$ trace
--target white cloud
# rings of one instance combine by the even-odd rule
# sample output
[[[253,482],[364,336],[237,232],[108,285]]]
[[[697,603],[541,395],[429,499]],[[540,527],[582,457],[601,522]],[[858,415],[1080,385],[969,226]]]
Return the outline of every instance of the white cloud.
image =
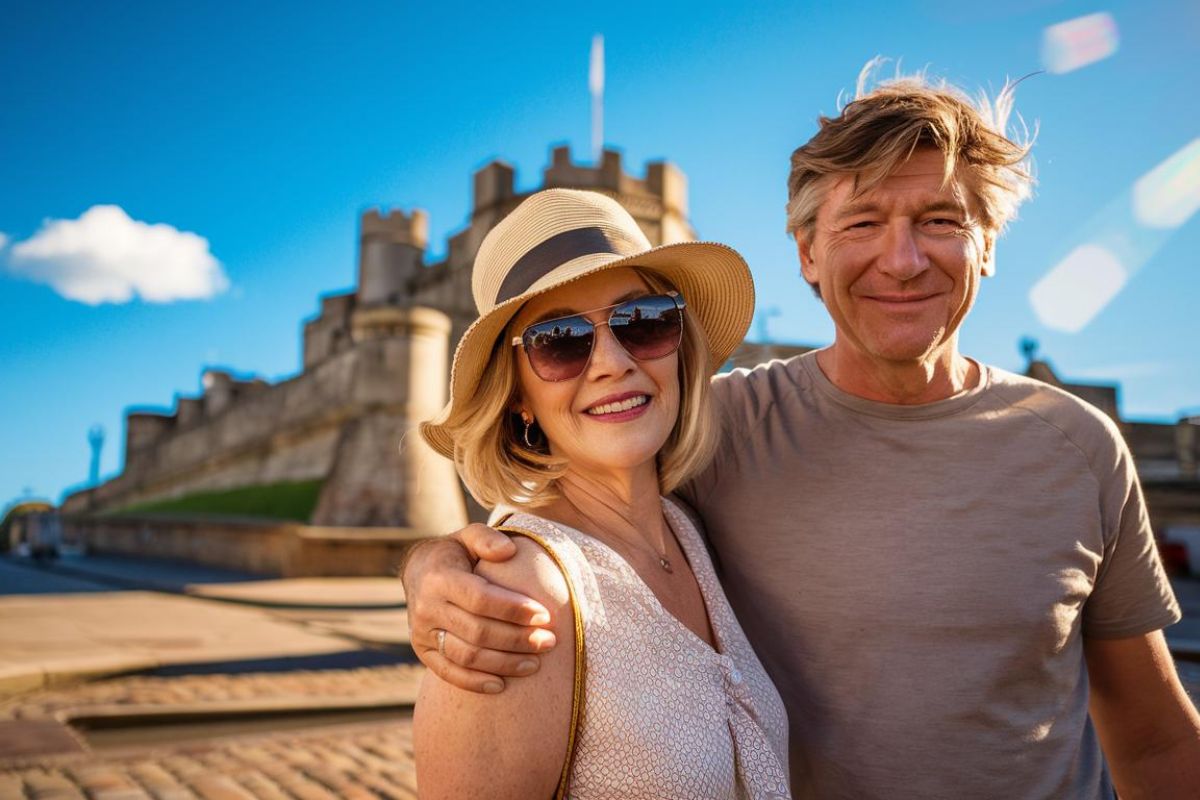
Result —
[[[178,300],[210,298],[228,288],[228,280],[204,237],[163,224],[151,224],[130,218],[122,208],[114,205],[95,205],[75,220],[47,220],[35,235],[12,246],[8,260],[13,271],[32,280],[49,284],[63,297],[92,305],[129,302],[136,295],[147,302],[166,303]]]
[[[3,250],[6,246],[9,240],[8,236],[2,232],[0,232],[0,250]]]

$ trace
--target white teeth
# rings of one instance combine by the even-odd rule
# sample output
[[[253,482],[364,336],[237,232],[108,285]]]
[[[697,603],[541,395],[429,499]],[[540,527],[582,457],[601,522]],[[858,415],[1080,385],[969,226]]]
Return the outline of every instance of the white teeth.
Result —
[[[619,402],[606,404],[587,409],[586,413],[593,415],[603,415],[627,411],[633,408],[643,405],[648,402],[649,397],[645,395],[638,395]]]

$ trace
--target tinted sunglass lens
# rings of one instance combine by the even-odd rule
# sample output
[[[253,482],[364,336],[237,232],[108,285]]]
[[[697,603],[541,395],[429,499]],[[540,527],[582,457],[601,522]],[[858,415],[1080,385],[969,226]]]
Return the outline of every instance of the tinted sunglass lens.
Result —
[[[682,311],[670,297],[655,296],[631,301],[615,309],[610,324],[613,334],[630,355],[640,360],[651,360],[664,357],[677,350],[682,338]]]
[[[655,295],[626,302],[613,307],[608,322],[611,332],[628,354],[637,360],[652,360],[664,357],[677,350],[682,340],[683,322],[681,304],[670,296]],[[522,337],[523,346],[533,371],[543,380],[553,382],[575,379],[587,368],[595,338],[595,326],[585,316],[571,316],[538,323],[527,328]]]
[[[524,335],[524,345],[531,367],[540,378],[547,381],[562,381],[578,376],[586,367],[591,352],[594,333],[594,327],[584,319],[566,319],[546,322],[530,327]]]

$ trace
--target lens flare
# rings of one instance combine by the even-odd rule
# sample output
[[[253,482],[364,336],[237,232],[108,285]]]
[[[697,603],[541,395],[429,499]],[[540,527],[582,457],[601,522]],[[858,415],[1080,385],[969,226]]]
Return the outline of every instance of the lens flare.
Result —
[[[1030,300],[1035,312],[1042,323],[1048,327],[1071,333],[1080,331],[1122,290],[1128,279],[1128,273],[1118,257],[1111,251],[1099,245],[1085,244],[1076,248],[1037,283],[1030,292]]]
[[[1108,305],[1126,285],[1200,208],[1200,139],[1196,139],[1146,173],[1128,190],[1124,191],[1093,217],[1075,238],[1082,242],[1044,276],[1030,291],[1030,301],[1041,322],[1048,327],[1072,333],[1080,331]]]
[[[1134,216],[1139,223],[1148,227],[1172,229],[1182,226],[1200,207],[1200,138],[1197,138],[1138,180],[1134,187]]]
[[[1041,56],[1044,67],[1051,73],[1060,74],[1067,73],[1109,57],[1117,51],[1119,42],[1118,29],[1115,21],[1111,15],[1104,11],[1073,19],[1047,27],[1043,32]]]

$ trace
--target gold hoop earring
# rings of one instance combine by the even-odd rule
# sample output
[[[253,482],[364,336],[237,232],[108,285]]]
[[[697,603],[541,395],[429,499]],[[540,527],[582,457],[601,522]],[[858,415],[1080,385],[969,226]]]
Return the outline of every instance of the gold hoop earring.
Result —
[[[532,443],[530,435],[531,428],[535,420],[522,412],[521,417],[524,427],[523,437],[525,445],[528,449],[532,450],[536,449],[535,445]]]

